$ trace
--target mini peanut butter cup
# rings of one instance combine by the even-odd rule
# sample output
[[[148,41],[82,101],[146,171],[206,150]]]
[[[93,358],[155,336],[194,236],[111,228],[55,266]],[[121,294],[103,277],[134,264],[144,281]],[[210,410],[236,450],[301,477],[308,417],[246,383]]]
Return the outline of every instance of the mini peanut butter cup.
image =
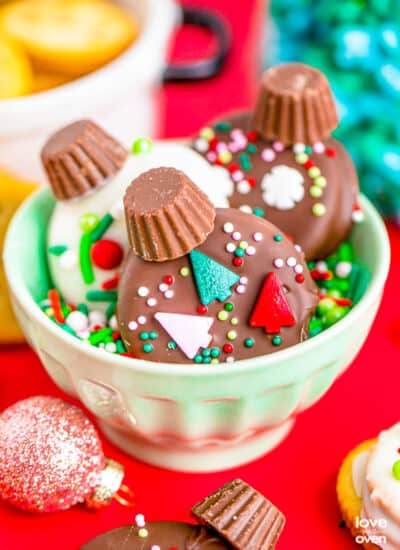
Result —
[[[65,127],[51,136],[43,148],[41,154],[42,162],[47,174],[53,193],[57,199],[62,200],[77,198],[95,190],[107,182],[108,178],[114,176],[123,165],[128,155],[127,150],[117,141],[93,122],[89,120],[81,120]]]
[[[291,145],[296,143],[313,144],[317,142],[326,140],[339,123],[334,99],[327,79],[320,71],[310,66],[299,63],[288,63],[271,68],[264,73],[262,80],[261,88],[254,114],[254,129],[258,131],[263,138],[270,141],[279,141],[286,145]]]
[[[142,174],[132,182],[125,193],[124,203],[129,243],[135,254],[148,261],[159,262],[176,259],[187,254],[204,242],[214,228],[215,210],[207,196],[182,172],[172,168],[156,168]]]
[[[238,550],[272,550],[275,546],[285,525],[285,517],[271,502],[243,481],[237,479],[228,483],[198,504],[192,510],[192,514],[198,522],[213,530],[234,548]]]

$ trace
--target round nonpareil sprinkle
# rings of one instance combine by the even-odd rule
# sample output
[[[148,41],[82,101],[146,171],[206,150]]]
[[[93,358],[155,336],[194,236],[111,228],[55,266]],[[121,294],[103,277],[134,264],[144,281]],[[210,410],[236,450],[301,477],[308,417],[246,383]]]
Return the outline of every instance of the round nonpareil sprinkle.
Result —
[[[147,287],[143,286],[142,286],[138,288],[137,292],[138,296],[143,297],[149,296],[148,295],[149,293],[149,289]]]
[[[312,211],[315,216],[320,217],[326,214],[326,208],[324,204],[320,203],[315,203],[312,208]]]
[[[187,267],[182,267],[180,270],[180,275],[184,277],[188,277],[190,274],[190,269]]]
[[[267,148],[263,150],[261,154],[261,158],[266,162],[272,162],[275,158],[276,157],[276,153],[271,149],[269,148]]]
[[[280,346],[282,343],[282,338],[279,336],[273,336],[272,340],[272,344],[275,346]]]
[[[234,227],[232,223],[228,222],[224,224],[223,228],[225,233],[231,234],[234,230]]]

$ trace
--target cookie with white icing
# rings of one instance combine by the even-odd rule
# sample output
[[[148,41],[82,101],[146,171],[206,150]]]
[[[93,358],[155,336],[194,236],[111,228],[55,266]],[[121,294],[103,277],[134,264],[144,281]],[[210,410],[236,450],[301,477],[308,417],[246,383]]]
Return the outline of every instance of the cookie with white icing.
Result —
[[[396,550],[400,547],[400,422],[388,430],[382,432],[376,440],[367,441],[359,446],[345,459],[339,474],[337,487],[339,503],[345,520],[357,542],[369,550],[373,549]]]
[[[211,164],[223,166],[233,181],[235,189],[229,200],[230,206],[265,218],[282,229],[295,242],[301,245],[308,259],[324,258],[334,251],[350,232],[353,221],[358,221],[363,216],[357,204],[358,194],[358,180],[354,165],[348,153],[341,144],[330,136],[338,122],[333,98],[326,78],[317,70],[302,64],[288,64],[272,68],[264,74],[258,101],[253,113],[241,113],[234,116],[228,116],[201,130],[193,142],[194,149],[203,154]]]
[[[42,158],[54,194],[58,200],[48,228],[48,258],[52,279],[67,301],[76,304],[83,302],[97,302],[99,310],[104,310],[110,301],[115,301],[120,268],[128,246],[122,203],[123,195],[127,186],[141,173],[154,167],[169,166],[185,170],[216,206],[228,206],[227,198],[233,189],[233,184],[222,168],[210,166],[201,156],[182,143],[157,141],[153,143],[143,138],[135,141],[130,154],[113,138],[91,121],[83,120],[67,126],[52,136],[43,149]]]

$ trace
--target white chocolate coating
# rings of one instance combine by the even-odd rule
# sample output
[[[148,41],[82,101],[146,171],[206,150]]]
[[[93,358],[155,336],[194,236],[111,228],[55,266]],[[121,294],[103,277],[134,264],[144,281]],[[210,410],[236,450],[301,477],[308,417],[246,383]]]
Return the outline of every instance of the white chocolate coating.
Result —
[[[214,167],[193,150],[183,144],[162,141],[154,142],[151,152],[130,155],[120,172],[110,181],[93,193],[71,201],[59,202],[55,208],[48,229],[48,249],[55,246],[67,246],[67,251],[58,256],[48,253],[48,260],[53,283],[67,301],[74,304],[87,302],[86,293],[92,290],[102,290],[102,284],[117,275],[118,269],[105,270],[93,265],[95,280],[92,284],[85,284],[81,271],[79,257],[80,240],[83,234],[80,222],[84,214],[94,214],[101,218],[109,212],[115,219],[102,238],[112,240],[120,244],[126,253],[128,247],[122,200],[127,186],[142,173],[153,168],[162,167],[173,167],[181,170],[205,192],[216,207],[227,207],[229,197],[233,190],[233,184],[226,171],[219,167]],[[105,310],[109,302],[90,304],[101,310]]]
[[[400,459],[400,422],[390,429],[381,433],[377,443],[371,450],[359,455],[353,462],[353,484],[357,494],[362,498],[362,507],[361,518],[369,523],[368,527],[362,527],[367,537],[376,537],[375,544],[385,550],[395,550],[400,548],[400,480],[395,479],[392,472],[393,464]]]

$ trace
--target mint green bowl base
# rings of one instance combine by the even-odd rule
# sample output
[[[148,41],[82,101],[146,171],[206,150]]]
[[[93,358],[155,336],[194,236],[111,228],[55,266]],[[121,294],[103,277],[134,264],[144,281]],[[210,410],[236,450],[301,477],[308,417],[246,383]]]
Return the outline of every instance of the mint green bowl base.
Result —
[[[372,281],[363,299],[345,318],[323,333],[303,343],[273,354],[231,364],[209,365],[176,365],[155,363],[112,355],[83,343],[56,326],[38,307],[37,302],[46,297],[49,286],[49,277],[46,262],[46,226],[55,204],[48,191],[43,189],[34,195],[19,209],[9,229],[5,246],[4,261],[15,311],[27,338],[55,383],[72,396],[78,397],[97,418],[105,434],[120,447],[137,458],[156,465],[180,471],[218,471],[246,463],[264,454],[280,443],[290,430],[298,413],[315,403],[350,364],[366,339],[379,306],[390,263],[390,248],[385,228],[377,212],[364,197],[360,200],[366,218],[364,223],[355,227],[352,238],[359,260],[368,266],[372,274]]]

